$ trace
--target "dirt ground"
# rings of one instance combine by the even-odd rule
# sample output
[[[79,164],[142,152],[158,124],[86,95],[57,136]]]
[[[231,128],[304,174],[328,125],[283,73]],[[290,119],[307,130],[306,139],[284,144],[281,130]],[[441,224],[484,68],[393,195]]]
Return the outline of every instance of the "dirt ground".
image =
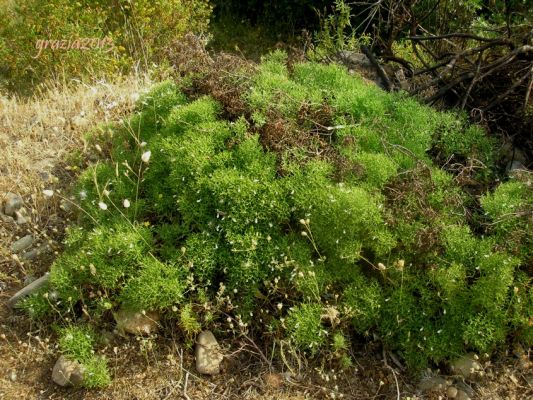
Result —
[[[344,371],[334,371],[298,356],[290,357],[279,364],[268,362],[268,349],[240,338],[221,343],[226,355],[222,374],[214,377],[198,377],[194,367],[193,350],[171,337],[155,336],[149,338],[121,337],[110,331],[102,333],[107,342],[101,351],[108,359],[113,382],[107,389],[95,391],[58,387],[51,379],[52,368],[59,355],[53,327],[36,324],[19,312],[8,308],[6,301],[27,282],[29,277],[38,277],[45,273],[61,250],[64,228],[70,223],[68,203],[63,196],[76,174],[69,157],[77,150],[86,154],[99,149],[87,149],[84,140],[84,133],[100,122],[118,120],[131,110],[134,102],[147,83],[139,78],[130,78],[113,84],[101,83],[95,86],[55,87],[31,100],[0,98],[0,147],[4,153],[0,161],[0,201],[8,191],[23,196],[28,222],[22,225],[8,219],[0,219],[0,399],[273,399],[287,400],[336,398],[355,399],[436,399],[454,398],[445,388],[434,393],[421,390],[420,377],[410,376],[395,357],[376,344],[360,344],[353,351],[354,366]],[[516,349],[513,354],[502,354],[493,360],[481,359],[482,371],[471,381],[444,374],[446,369],[429,371],[423,379],[427,380],[442,373],[446,383],[464,391],[473,399],[533,399],[533,373],[527,350]],[[24,261],[10,252],[11,242],[30,233],[36,238],[33,246],[48,245],[46,252],[33,261]],[[53,197],[43,196],[43,190],[54,190]]]

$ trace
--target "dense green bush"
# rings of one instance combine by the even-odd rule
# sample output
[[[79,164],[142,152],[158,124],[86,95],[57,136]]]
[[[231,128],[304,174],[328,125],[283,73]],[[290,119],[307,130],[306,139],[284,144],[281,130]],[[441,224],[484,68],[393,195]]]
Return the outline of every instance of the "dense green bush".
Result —
[[[531,246],[531,183],[511,180],[481,198],[481,204],[492,224],[469,227],[464,212],[473,199],[458,186],[452,175],[433,166],[427,151],[448,140],[438,135],[445,130],[449,137],[476,130],[476,141],[484,141],[480,129],[451,123],[452,114],[441,114],[399,94],[387,94],[349,74],[342,67],[306,63],[287,68],[283,52],[267,57],[250,79],[244,96],[254,117],[254,125],[242,117],[232,121],[219,120],[223,106],[207,96],[186,100],[177,84],[166,82],[155,87],[140,103],[137,112],[110,132],[90,138],[108,150],[107,157],[82,173],[76,191],[82,208],[81,225],[70,229],[65,251],[53,264],[49,286],[22,304],[36,318],[53,308],[56,314],[75,314],[81,301],[97,326],[118,309],[158,310],[177,322],[189,339],[202,328],[231,332],[237,319],[242,329],[254,323],[254,330],[317,356],[326,354],[346,366],[350,334],[376,335],[386,347],[398,352],[413,370],[451,359],[468,351],[491,352],[504,345],[509,337],[531,346],[532,293],[526,268]],[[298,141],[288,140],[277,153],[265,150],[263,144],[274,117],[281,132],[298,131]],[[489,149],[462,147],[465,157],[491,156]],[[323,151],[310,150],[321,134],[328,134],[328,141],[322,141]],[[316,130],[316,116],[335,131]]]
[[[118,72],[129,72],[132,68],[141,69],[151,68],[154,63],[161,64],[166,58],[165,50],[190,31],[197,33],[207,30],[211,8],[206,0],[127,1],[121,0],[104,1],[100,0],[85,0],[74,2],[66,0],[42,1],[32,0],[21,2],[2,0],[0,4],[0,56],[3,60],[0,72],[0,87],[20,92],[51,78],[65,80],[109,76]],[[77,50],[45,49],[36,57],[39,51],[36,47],[38,40],[74,40],[84,38],[106,38],[112,40],[112,46],[106,45],[104,49]]]

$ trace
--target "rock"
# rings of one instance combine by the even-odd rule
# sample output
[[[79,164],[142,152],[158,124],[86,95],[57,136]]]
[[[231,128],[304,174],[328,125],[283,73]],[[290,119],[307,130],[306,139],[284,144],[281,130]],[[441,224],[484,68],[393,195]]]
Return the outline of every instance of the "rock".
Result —
[[[199,334],[197,341],[195,354],[196,360],[196,369],[200,374],[215,375],[220,373],[220,364],[223,358],[223,355],[216,339],[211,331],[204,331]]]
[[[27,235],[11,244],[10,249],[13,253],[17,253],[21,251],[26,249],[32,245],[34,240],[32,235]]]
[[[13,296],[8,300],[7,305],[10,307],[14,307],[18,301],[27,296],[37,291],[44,285],[48,282],[49,276],[48,272],[46,274],[29,284],[19,291]]]
[[[420,383],[418,387],[420,391],[425,392],[444,392],[447,386],[447,382],[444,378],[440,377],[431,377],[429,378],[423,379]]]
[[[15,224],[16,223],[13,217],[9,216],[6,215],[1,212],[0,213],[0,218],[3,222],[7,223],[11,223]]]
[[[510,172],[521,170],[527,171],[527,169],[525,165],[520,161],[516,160],[513,161],[508,163],[507,167],[506,168],[507,171]]]
[[[460,381],[456,381],[454,385],[458,390],[458,395],[459,397],[459,392],[464,392],[465,395],[469,398],[474,398],[475,396],[475,392],[472,387],[471,387],[465,383]]]
[[[475,355],[470,353],[453,362],[451,365],[451,369],[454,374],[460,375],[465,378],[469,377],[482,369],[481,364],[477,361]]]
[[[51,247],[47,244],[37,247],[36,248],[23,253],[21,257],[23,261],[32,261],[51,250]]]
[[[466,392],[462,391],[463,390],[458,390],[455,399],[458,400],[469,400],[471,399]]]
[[[25,209],[21,209],[21,210],[15,212],[16,222],[19,225],[24,225],[24,224],[28,223],[28,219],[27,214],[25,211]]]
[[[8,192],[5,198],[4,207],[4,211],[5,215],[13,217],[15,216],[15,212],[19,210],[23,205],[23,201],[22,197],[16,194],[9,192]]]
[[[458,393],[458,389],[453,386],[449,386],[446,392],[448,398],[456,398]]]
[[[65,356],[61,356],[57,361],[53,368],[52,377],[53,381],[57,384],[61,386],[79,386],[83,381],[85,369],[79,362],[75,361],[68,360]]]
[[[125,310],[121,310],[114,314],[117,325],[116,328],[120,334],[128,333],[136,335],[149,335],[158,329],[159,314],[157,312],[151,311],[144,313]]]
[[[362,53],[358,53],[353,51],[340,51],[338,54],[339,58],[345,63],[353,66],[357,66],[363,68],[372,69],[374,68],[372,64],[366,55]]]
[[[17,372],[15,370],[11,370],[9,374],[9,379],[13,382],[15,382],[17,379]]]

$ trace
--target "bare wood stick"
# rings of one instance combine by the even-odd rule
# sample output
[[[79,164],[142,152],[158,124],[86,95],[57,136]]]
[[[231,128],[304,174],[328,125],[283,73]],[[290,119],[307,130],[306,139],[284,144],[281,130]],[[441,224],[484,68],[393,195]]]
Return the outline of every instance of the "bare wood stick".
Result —
[[[533,66],[532,64],[531,71],[531,75],[529,83],[524,102],[524,112],[526,112],[530,94],[532,89],[533,83]]]
[[[385,88],[388,92],[392,90],[392,86],[390,81],[386,73],[373,54],[366,46],[361,46],[361,49],[364,54],[368,57],[370,61],[375,67],[379,76],[384,82]]]

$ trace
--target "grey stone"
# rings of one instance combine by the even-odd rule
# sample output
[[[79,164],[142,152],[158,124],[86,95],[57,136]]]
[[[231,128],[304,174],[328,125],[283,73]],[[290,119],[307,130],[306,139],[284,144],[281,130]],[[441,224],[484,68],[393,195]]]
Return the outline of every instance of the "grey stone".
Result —
[[[23,205],[23,201],[22,197],[16,194],[9,192],[6,195],[4,205],[4,213],[8,216],[14,217],[15,216],[15,212],[19,210]]]
[[[27,213],[23,212],[24,208],[20,210],[15,212],[16,222],[19,225],[23,225],[29,222],[28,221]]]
[[[458,393],[458,389],[456,387],[452,386],[451,386],[447,389],[446,393],[449,399],[450,398],[456,398]]]
[[[32,235],[27,235],[11,244],[10,249],[13,253],[17,253],[28,248],[32,245],[34,240]]]
[[[224,358],[220,347],[216,339],[211,331],[204,331],[199,334],[197,341],[195,352],[196,366],[197,371],[202,374],[215,375],[220,373],[220,364]]]
[[[440,377],[431,377],[429,378],[423,379],[420,383],[418,387],[420,391],[425,392],[443,392],[447,387],[447,382],[444,378]]]
[[[23,261],[32,261],[44,254],[45,254],[51,250],[51,247],[47,244],[37,247],[36,248],[23,253],[21,257]]]
[[[48,272],[46,274],[31,283],[20,290],[8,300],[7,305],[11,307],[15,306],[18,301],[27,296],[37,291],[44,285],[48,282],[49,276]]]
[[[53,369],[52,374],[52,378],[55,383],[61,386],[78,386],[82,384],[84,376],[85,369],[83,365],[76,361],[69,360],[65,356],[61,356],[57,361]]]
[[[465,378],[470,377],[482,369],[481,365],[476,359],[476,357],[472,354],[468,354],[452,362],[451,367],[452,372]]]
[[[344,62],[356,66],[360,66],[360,67],[372,69],[373,65],[365,54],[351,51],[340,51],[338,54],[339,58]]]
[[[458,400],[469,400],[471,399],[466,392],[462,391],[463,390],[458,390],[455,399]]]
[[[527,171],[527,169],[525,165],[520,161],[516,160],[513,161],[508,163],[507,167],[506,168],[508,172],[518,171],[520,170]]]
[[[159,314],[157,312],[151,311],[144,313],[125,310],[121,310],[114,314],[114,317],[117,324],[116,327],[119,333],[122,334],[128,333],[136,335],[149,335],[158,329]]]
[[[14,218],[10,216],[4,214],[0,212],[0,218],[3,222],[8,223],[10,223],[15,224],[16,222]]]

